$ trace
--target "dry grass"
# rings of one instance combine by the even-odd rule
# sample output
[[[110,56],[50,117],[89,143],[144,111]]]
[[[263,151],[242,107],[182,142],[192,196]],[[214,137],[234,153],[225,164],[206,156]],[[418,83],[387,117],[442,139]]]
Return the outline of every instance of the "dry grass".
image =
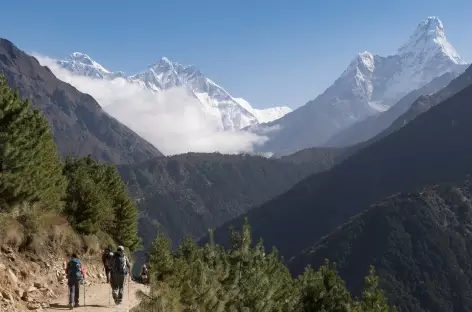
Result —
[[[19,248],[23,243],[25,239],[24,228],[22,224],[9,214],[1,213],[0,216],[0,245],[4,245],[9,246],[15,249]]]
[[[70,255],[73,251],[91,257],[101,253],[105,245],[115,245],[113,241],[108,235],[101,233],[94,235],[81,236],[75,232],[69,223],[66,217],[53,212],[36,212],[16,216],[12,214],[0,213],[0,245],[6,245],[16,249],[23,249],[34,253],[38,255],[49,253]]]

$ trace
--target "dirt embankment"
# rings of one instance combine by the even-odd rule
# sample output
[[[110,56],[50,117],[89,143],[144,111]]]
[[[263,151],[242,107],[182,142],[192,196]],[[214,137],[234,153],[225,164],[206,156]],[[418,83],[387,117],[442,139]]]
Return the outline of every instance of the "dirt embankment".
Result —
[[[68,309],[67,289],[66,278],[64,270],[64,262],[68,260],[64,257],[52,255],[39,256],[34,253],[20,253],[10,247],[2,246],[0,250],[0,311],[10,311],[14,312],[25,311],[52,311],[64,309]],[[85,296],[85,305],[74,310],[89,312],[110,311],[109,307],[113,307],[112,311],[127,311],[138,303],[136,296],[136,289],[146,291],[146,286],[131,282],[125,286],[124,300],[120,306],[115,306],[111,298],[110,287],[106,282],[103,268],[98,256],[93,258],[85,256],[81,259],[87,270],[87,277],[80,290],[80,304],[83,305]]]

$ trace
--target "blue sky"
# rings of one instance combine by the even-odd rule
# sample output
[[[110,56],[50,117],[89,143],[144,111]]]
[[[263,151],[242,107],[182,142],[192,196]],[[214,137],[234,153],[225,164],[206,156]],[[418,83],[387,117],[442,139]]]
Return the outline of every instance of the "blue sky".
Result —
[[[109,70],[122,70],[129,74],[139,71],[163,56],[182,63],[195,65],[207,76],[222,86],[234,96],[242,97],[258,108],[282,105],[297,107],[316,97],[338,77],[357,53],[366,50],[383,55],[392,54],[411,35],[416,25],[428,16],[436,15],[443,21],[448,39],[466,61],[472,60],[472,42],[469,37],[472,30],[472,0],[439,1],[435,0],[356,1],[350,0],[284,0],[219,0],[159,0],[147,1],[105,0],[57,1],[18,0],[2,2],[2,17],[0,21],[0,36],[9,39],[26,52],[35,52],[55,58],[62,58],[75,51],[85,52]]]

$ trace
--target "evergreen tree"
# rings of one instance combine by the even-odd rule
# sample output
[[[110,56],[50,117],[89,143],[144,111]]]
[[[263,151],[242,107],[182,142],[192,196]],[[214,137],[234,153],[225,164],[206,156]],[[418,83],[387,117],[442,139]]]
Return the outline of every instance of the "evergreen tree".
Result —
[[[40,203],[46,209],[62,209],[62,199],[66,185],[66,181],[61,174],[61,166],[48,122],[39,111],[31,108],[27,100],[20,100],[18,93],[9,88],[5,77],[0,75],[0,187],[1,209],[11,209],[20,204],[27,202],[31,204]]]
[[[296,281],[292,278],[275,249],[266,254],[261,240],[251,247],[251,237],[249,224],[245,222],[241,232],[231,231],[231,247],[228,251],[213,242],[210,230],[210,242],[202,247],[198,246],[187,236],[176,254],[172,253],[170,243],[163,234],[159,234],[153,243],[150,255],[151,295],[145,298],[139,308],[140,311],[199,312],[319,312],[379,312],[388,307],[382,292],[377,287],[377,280],[373,272],[366,278],[366,290],[361,301],[353,299],[332,264],[328,262],[316,271],[310,268]]]
[[[96,185],[83,168],[78,168],[80,169],[68,175],[69,181],[67,192],[67,202],[65,211],[69,217],[69,219],[74,228],[81,233],[88,234],[94,234],[100,231],[101,216],[100,212],[102,209],[106,209],[106,202]]]
[[[390,311],[386,298],[383,292],[379,287],[379,277],[375,273],[375,268],[372,266],[370,266],[369,273],[365,278],[364,283],[364,290],[362,295],[362,299],[360,305],[362,311],[377,312],[386,312]]]
[[[310,267],[308,267],[300,278],[300,297],[298,307],[298,311],[303,312],[326,311],[346,312],[351,310],[352,301],[349,293],[345,287],[344,283],[337,273],[333,265],[332,265],[327,261],[319,270],[315,271]]]
[[[155,273],[151,276],[157,281],[165,281],[168,276],[172,274],[172,270],[174,262],[174,258],[172,254],[171,247],[169,240],[168,240],[163,233],[159,233],[154,241],[153,241],[151,249],[149,253],[150,258],[149,260],[150,266],[150,270]]]
[[[112,233],[112,235],[118,243],[122,245],[127,247],[130,251],[135,251],[140,244],[140,240],[137,234],[138,232],[138,223],[137,225],[138,213],[137,208],[132,200],[124,190],[123,196],[122,194],[115,200],[114,205],[114,227]]]
[[[89,156],[82,158],[67,158],[63,171],[69,182],[67,192],[66,211],[71,222],[80,233],[92,234],[101,231],[109,234],[115,241],[133,251],[139,246],[140,242],[137,232],[138,213],[137,208],[127,191],[124,183],[119,176],[114,166],[97,162]]]

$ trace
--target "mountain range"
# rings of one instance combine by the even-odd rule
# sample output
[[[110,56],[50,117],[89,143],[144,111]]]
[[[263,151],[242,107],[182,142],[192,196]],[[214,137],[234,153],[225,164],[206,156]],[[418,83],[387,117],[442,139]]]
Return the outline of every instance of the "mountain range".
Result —
[[[82,93],[72,86],[56,78],[49,68],[43,66],[33,57],[18,48],[10,41],[0,38],[0,73],[6,75],[9,86],[18,89],[20,97],[30,99],[34,107],[39,109],[44,113],[51,125],[56,143],[62,156],[85,156],[90,155],[99,160],[115,164],[140,162],[155,157],[161,156],[162,153],[131,130],[104,112],[100,106],[90,95]]]
[[[250,126],[245,130],[257,133],[267,133],[270,139],[256,150],[285,155],[290,154],[305,148],[325,145],[331,137],[344,129],[371,116],[377,115],[386,111],[408,93],[424,86],[436,78],[449,72],[455,75],[462,73],[467,67],[451,44],[447,41],[443,24],[438,17],[429,17],[418,25],[413,34],[398,50],[396,54],[385,57],[368,52],[359,53],[352,61],[344,72],[332,85],[316,98],[303,106],[279,119],[266,124]],[[270,127],[279,130],[267,132]]]
[[[362,278],[370,265],[374,265],[380,277],[381,288],[387,292],[390,302],[400,311],[407,312],[471,311],[472,303],[470,292],[472,273],[470,264],[472,260],[471,246],[472,208],[471,203],[472,197],[470,181],[451,184],[428,186],[407,192],[393,195],[381,200],[319,240],[315,245],[289,261],[289,266],[294,274],[302,273],[307,264],[317,267],[324,264],[325,259],[336,259],[336,267],[352,292],[359,296],[362,289]]]
[[[470,75],[471,69],[451,82],[449,86],[467,85],[462,90],[422,113],[399,129],[358,150],[329,170],[308,177],[283,194],[250,211],[246,214],[229,222],[215,232],[215,237],[225,241],[228,228],[239,226],[245,217],[249,219],[255,236],[264,238],[265,244],[269,247],[276,246],[285,257],[289,258],[296,255],[348,219],[382,198],[396,193],[434,183],[461,181],[468,172],[472,171],[471,148],[468,140],[472,127],[470,122],[472,90]]]
[[[115,164],[139,208],[139,231],[146,249],[159,231],[171,237],[174,248],[186,234],[196,239],[205,235],[208,228],[215,228],[215,242],[227,242],[229,229],[240,226],[247,217],[255,240],[262,238],[266,248],[276,246],[294,276],[308,265],[319,266],[326,257],[337,263],[340,273],[353,293],[359,294],[361,277],[365,275],[370,264],[374,264],[390,302],[396,304],[399,311],[470,311],[472,306],[470,297],[471,255],[469,243],[472,219],[470,182],[463,183],[472,169],[472,146],[468,143],[472,129],[472,68],[465,65],[445,38],[444,28],[439,18],[431,17],[420,24],[408,42],[399,49],[396,55],[384,57],[362,52],[333,85],[316,99],[301,108],[265,125],[257,117],[244,131],[256,128],[273,127],[272,138],[263,148],[273,144],[278,159],[247,155],[224,155],[216,153],[191,153],[165,157],[154,147],[105,112],[92,97],[57,79],[49,69],[5,39],[0,39],[0,73],[7,75],[8,82],[45,114],[52,127],[61,155],[86,156]],[[74,53],[70,58],[79,59],[58,61],[61,66],[79,75],[100,79],[125,79],[155,93],[177,86],[184,86],[197,98],[201,93],[225,97],[211,82],[188,67],[162,59],[154,70],[131,76],[107,70],[84,54]],[[225,124],[221,114],[222,130],[236,131],[248,121]],[[244,100],[230,97],[240,108],[248,105]],[[202,237],[201,243],[208,241],[208,237]]]
[[[453,47],[447,40],[443,24],[438,17],[429,17],[418,25],[408,40],[398,49],[396,54],[384,57],[367,51],[358,54],[341,75],[330,87],[317,97],[294,111],[286,107],[276,107],[263,110],[254,109],[249,103],[242,98],[233,97],[221,87],[201,73],[195,66],[176,63],[164,57],[140,73],[127,76],[122,72],[111,72],[83,53],[75,52],[63,60],[57,61],[60,66],[74,74],[99,79],[125,79],[153,92],[157,92],[176,87],[185,87],[198,101],[205,114],[218,122],[220,130],[233,131],[249,131],[268,138],[265,143],[254,146],[256,153],[274,153],[280,156],[290,154],[303,149],[315,146],[348,146],[370,139],[388,127],[393,120],[400,116],[419,95],[434,93],[443,87],[451,80],[464,71],[467,66]]]
[[[167,57],[163,57],[145,70],[135,74],[127,76],[122,72],[112,72],[106,69],[84,53],[74,52],[65,59],[57,61],[58,65],[76,75],[85,76],[96,79],[114,79],[121,78],[137,84],[150,91],[157,92],[177,87],[182,87],[188,90],[191,95],[197,99],[206,115],[211,117],[218,122],[221,130],[234,131],[252,125],[272,121],[281,117],[292,110],[287,106],[263,109],[255,109],[243,98],[232,97],[227,91],[210,79],[204,76],[199,69],[192,65],[185,65],[170,61]]]
[[[149,248],[152,240],[158,232],[164,232],[175,246],[179,245],[186,234],[197,240],[207,234],[209,228],[215,228],[232,219],[245,213],[250,209],[286,191],[296,183],[310,174],[328,169],[331,164],[321,155],[302,162],[286,159],[268,159],[264,157],[251,155],[225,155],[217,153],[188,153],[179,155],[162,157],[135,164],[118,165],[118,170],[122,178],[127,182],[129,191],[137,201],[140,212],[140,236],[144,238],[144,247]]]

